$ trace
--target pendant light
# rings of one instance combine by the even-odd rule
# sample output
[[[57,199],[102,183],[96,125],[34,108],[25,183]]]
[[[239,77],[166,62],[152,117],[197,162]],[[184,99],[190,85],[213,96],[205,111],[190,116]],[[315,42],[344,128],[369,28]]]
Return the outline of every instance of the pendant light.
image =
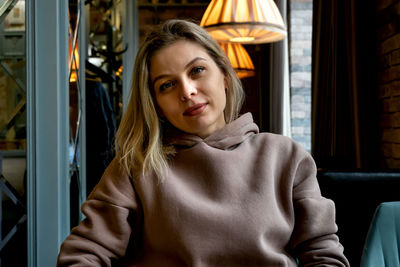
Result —
[[[202,18],[200,25],[206,29],[213,38],[219,42],[225,42],[250,43],[254,44],[259,43],[266,43],[278,41],[284,39],[286,35],[286,28],[279,10],[273,0],[212,0],[208,6]]]
[[[232,66],[235,70],[237,74],[240,79],[248,77],[254,76],[255,72],[255,69],[252,61],[250,57],[245,49],[241,44],[235,43],[220,43],[220,45],[223,50],[228,57],[230,61]]]

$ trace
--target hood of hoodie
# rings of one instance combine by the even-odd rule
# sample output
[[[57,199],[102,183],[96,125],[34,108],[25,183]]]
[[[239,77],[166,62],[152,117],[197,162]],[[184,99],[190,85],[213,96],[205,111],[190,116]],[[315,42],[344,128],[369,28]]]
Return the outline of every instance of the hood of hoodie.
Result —
[[[257,125],[253,122],[253,118],[251,113],[246,113],[241,116],[237,119],[230,123],[226,125],[222,128],[216,131],[204,139],[196,135],[186,133],[179,130],[173,127],[169,127],[166,131],[164,140],[166,144],[174,145],[177,148],[187,148],[192,147],[199,143],[203,142],[212,147],[219,149],[227,150],[241,143],[250,136],[258,133],[259,129]]]

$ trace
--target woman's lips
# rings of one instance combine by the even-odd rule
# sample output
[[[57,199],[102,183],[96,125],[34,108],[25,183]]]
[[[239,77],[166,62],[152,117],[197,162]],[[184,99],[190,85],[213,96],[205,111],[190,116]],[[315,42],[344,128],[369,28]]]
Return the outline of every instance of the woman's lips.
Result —
[[[196,104],[186,109],[183,114],[185,116],[194,116],[199,114],[203,112],[207,105],[207,103],[199,103],[201,104]]]

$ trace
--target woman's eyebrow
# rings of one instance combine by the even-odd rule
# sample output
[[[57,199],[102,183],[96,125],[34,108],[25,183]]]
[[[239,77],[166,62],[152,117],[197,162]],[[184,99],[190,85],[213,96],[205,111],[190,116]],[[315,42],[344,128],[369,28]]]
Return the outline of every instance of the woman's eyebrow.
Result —
[[[186,69],[195,62],[199,60],[203,60],[206,61],[206,59],[202,57],[197,57],[193,59],[185,65],[184,69]]]
[[[206,60],[208,59],[201,57],[197,57],[193,59],[187,63],[184,67],[184,69],[186,69],[190,67],[193,63],[199,60],[207,61]],[[165,77],[167,77],[170,75],[166,74],[162,74],[156,77],[155,78],[152,82],[153,86],[156,82],[156,81]]]

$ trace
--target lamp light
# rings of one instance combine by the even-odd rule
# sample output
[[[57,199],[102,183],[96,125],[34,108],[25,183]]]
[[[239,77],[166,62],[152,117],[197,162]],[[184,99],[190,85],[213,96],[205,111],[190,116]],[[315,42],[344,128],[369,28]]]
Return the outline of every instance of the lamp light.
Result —
[[[77,73],[76,73],[79,68],[79,57],[78,46],[76,45],[73,53],[75,54],[73,56],[72,53],[72,45],[69,45],[69,66],[70,74],[69,81],[71,82],[75,82],[77,78]]]
[[[214,39],[220,42],[255,43],[265,43],[278,41],[284,39],[286,35],[286,28],[281,15],[276,5],[273,0],[212,0],[208,6],[202,18],[200,25],[206,29]]]
[[[232,66],[235,70],[239,78],[242,79],[242,78],[254,76],[255,72],[255,69],[252,61],[250,57],[245,49],[241,44],[237,43],[220,43],[220,45],[223,50],[227,55],[230,61]]]
[[[79,68],[79,58],[78,43],[76,43],[75,47],[74,47],[73,42],[73,41],[70,34],[68,42],[69,48],[69,56],[68,60],[69,72],[69,81],[71,82],[75,82],[77,79],[77,73],[76,73]],[[72,51],[73,47],[75,48],[74,49],[74,51]]]

